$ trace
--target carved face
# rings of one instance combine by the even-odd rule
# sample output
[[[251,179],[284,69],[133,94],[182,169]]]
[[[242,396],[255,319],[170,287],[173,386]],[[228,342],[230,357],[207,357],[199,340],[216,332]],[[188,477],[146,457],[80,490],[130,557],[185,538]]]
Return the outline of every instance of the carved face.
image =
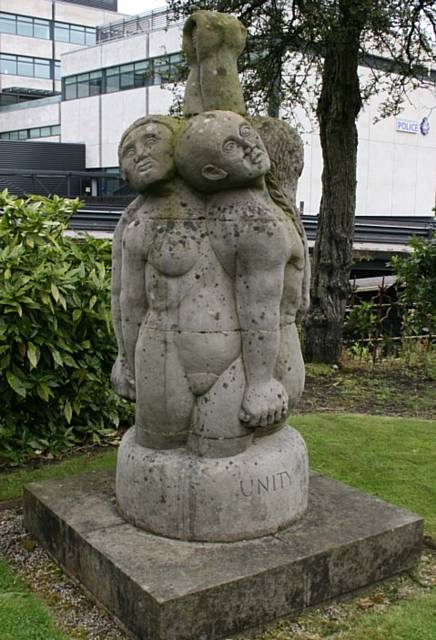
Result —
[[[158,123],[150,122],[142,125],[130,132],[124,141],[121,151],[121,171],[123,176],[134,190],[140,193],[145,191],[154,184],[167,181],[175,174],[174,154],[172,140],[173,134],[167,126]]]
[[[211,111],[194,117],[185,133],[179,141],[176,153],[176,161],[179,172],[189,184],[203,191],[215,191],[234,187],[247,186],[266,174],[270,167],[270,160],[264,145],[260,137],[247,120],[235,113],[226,111]]]
[[[226,172],[230,183],[243,184],[266,174],[270,167],[270,161],[264,145],[260,137],[250,124],[245,119],[233,113],[234,118],[229,118],[221,129],[217,142],[218,146],[214,164],[220,169]],[[203,175],[208,178],[208,171],[206,166]]]

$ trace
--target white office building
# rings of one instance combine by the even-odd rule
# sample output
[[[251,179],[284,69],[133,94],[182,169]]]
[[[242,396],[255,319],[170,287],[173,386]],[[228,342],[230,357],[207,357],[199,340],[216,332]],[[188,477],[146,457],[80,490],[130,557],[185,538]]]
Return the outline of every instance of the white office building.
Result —
[[[61,139],[60,105],[61,99],[61,59],[63,54],[96,44],[96,26],[119,19],[117,12],[117,0],[17,0],[0,0],[0,139],[18,140],[35,139],[48,139],[57,141]]]
[[[170,82],[179,78],[181,73],[181,25],[169,22],[165,11],[150,13],[135,17],[123,17],[108,9],[116,9],[116,0],[80,1],[20,0],[20,16],[11,11],[17,4],[12,0],[0,0],[0,101],[0,139],[42,139],[86,144],[86,169],[117,171],[117,146],[122,132],[133,120],[146,114],[166,114],[174,99]],[[429,216],[435,204],[436,172],[436,104],[435,89],[436,73],[433,69],[430,80],[434,91],[419,89],[411,94],[400,116],[373,123],[382,96],[375,97],[362,112],[358,122],[359,136],[357,215],[404,215]],[[322,162],[319,138],[316,127],[302,118],[306,162],[296,198],[305,214],[317,214],[320,199]],[[14,93],[15,104],[7,104],[6,96]],[[37,91],[47,91],[47,97],[36,99]],[[32,100],[22,101],[26,88]],[[368,71],[362,66],[362,75]]]

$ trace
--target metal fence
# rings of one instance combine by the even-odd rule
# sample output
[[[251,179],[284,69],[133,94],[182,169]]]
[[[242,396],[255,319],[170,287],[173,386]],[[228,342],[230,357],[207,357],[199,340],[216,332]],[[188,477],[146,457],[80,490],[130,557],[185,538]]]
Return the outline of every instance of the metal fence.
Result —
[[[112,23],[97,27],[97,43],[107,42],[143,33],[149,33],[158,30],[166,29],[171,25],[178,24],[174,20],[174,15],[170,12],[166,10],[148,12]]]

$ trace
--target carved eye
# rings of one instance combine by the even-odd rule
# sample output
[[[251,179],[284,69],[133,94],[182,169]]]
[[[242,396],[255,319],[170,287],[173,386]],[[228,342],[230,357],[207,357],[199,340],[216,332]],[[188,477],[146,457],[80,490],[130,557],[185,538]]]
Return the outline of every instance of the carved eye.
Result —
[[[135,153],[135,149],[131,146],[127,148],[124,153],[124,156],[128,157],[132,157]]]
[[[235,140],[231,139],[226,141],[225,141],[222,148],[225,153],[230,154],[234,153],[237,149],[238,146]]]
[[[239,130],[241,137],[248,137],[250,136],[252,131],[251,127],[247,124],[242,124],[239,129]]]
[[[150,135],[145,136],[144,141],[147,146],[151,146],[157,143],[158,142],[158,138],[157,136],[153,134],[148,134]]]

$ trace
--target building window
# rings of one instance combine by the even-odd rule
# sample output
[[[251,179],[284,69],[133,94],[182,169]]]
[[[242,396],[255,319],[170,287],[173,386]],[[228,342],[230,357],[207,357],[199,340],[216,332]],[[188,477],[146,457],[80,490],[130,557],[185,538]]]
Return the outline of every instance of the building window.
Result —
[[[69,77],[65,79],[64,88],[65,100],[69,100],[77,98],[82,98],[102,94],[102,83],[103,75],[101,70],[92,72]]]
[[[135,68],[135,87],[148,86],[153,84],[153,75],[152,64],[150,60],[143,60],[145,61],[136,62],[134,66]]]
[[[120,90],[120,76],[119,69],[118,65],[117,67],[112,67],[106,70],[106,92],[109,93],[116,92]]]
[[[28,37],[33,37],[33,20],[34,19],[22,16],[17,16],[17,35],[20,35]]]
[[[85,36],[86,44],[89,45],[95,45],[96,43],[96,28],[90,27],[86,27],[85,30]]]
[[[33,139],[57,136],[60,136],[61,131],[60,129],[60,125],[49,125],[51,126],[37,127],[26,129],[18,130],[6,132],[0,132],[0,140],[22,140]]]
[[[89,87],[90,85],[89,94],[92,95],[98,95],[102,93],[102,77],[103,75],[101,70],[99,71],[91,72],[89,75]]]
[[[0,15],[0,32],[24,36],[25,37],[32,37],[44,39],[50,39],[50,22],[51,21],[32,17],[6,13],[1,12]]]
[[[64,96],[65,100],[71,100],[77,98],[77,84],[76,80],[77,76],[71,76],[64,79]]]
[[[52,78],[51,69],[51,61],[43,58],[35,58],[27,56],[17,56],[10,54],[6,54],[0,53],[0,73],[7,75],[17,75],[21,76],[48,79]],[[57,61],[55,61],[55,71],[57,65],[61,64]]]
[[[0,53],[0,73],[7,75],[17,75],[17,56]]]
[[[36,38],[46,39],[50,39],[50,22],[46,20],[40,19],[34,19],[34,27],[33,25],[34,31],[33,36]]]
[[[75,44],[86,45],[84,44],[92,45],[96,43],[96,28],[60,22],[55,22],[54,27],[54,39],[57,41],[66,42]]]
[[[64,101],[104,93],[111,93],[136,88],[162,84],[166,82],[173,82],[184,79],[186,72],[186,65],[180,52],[127,64],[112,67],[89,73],[64,78]]]
[[[30,77],[34,77],[35,73],[34,64],[34,59],[26,56],[18,56],[17,69],[17,75],[27,76]]]
[[[50,29],[51,21],[35,17],[0,12],[0,33],[6,33],[49,40],[51,38]],[[79,25],[60,22],[54,22],[54,40],[62,42],[92,45],[96,44],[96,28]]]
[[[54,32],[54,38],[56,41],[65,42],[69,42],[69,25],[67,24],[59,23],[55,23]]]
[[[16,34],[16,16],[10,14],[4,13],[0,13],[0,32],[5,33],[9,33]]]

